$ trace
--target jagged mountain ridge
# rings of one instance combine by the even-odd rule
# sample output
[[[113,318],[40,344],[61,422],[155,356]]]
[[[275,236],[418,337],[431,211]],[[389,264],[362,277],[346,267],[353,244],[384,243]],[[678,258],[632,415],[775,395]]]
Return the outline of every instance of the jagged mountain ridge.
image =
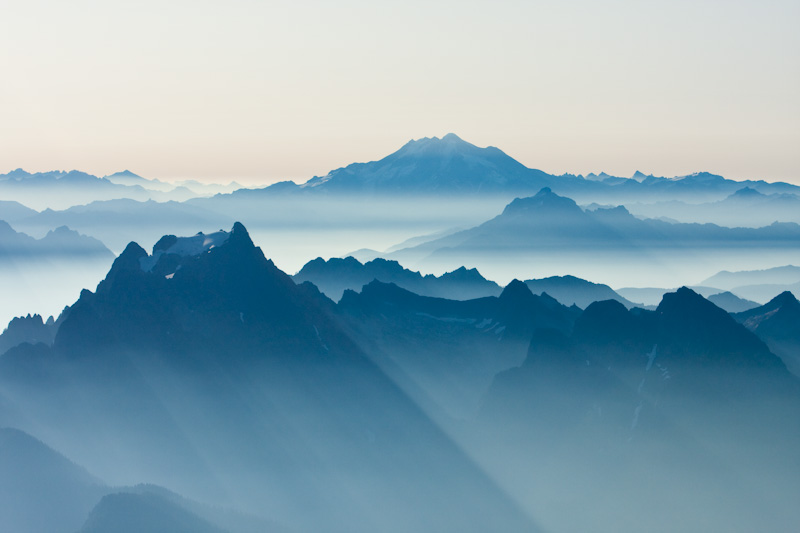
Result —
[[[485,279],[477,270],[463,267],[438,277],[431,274],[424,275],[404,268],[396,261],[388,261],[380,258],[363,263],[352,257],[341,258],[332,258],[326,261],[320,258],[308,262],[293,278],[298,283],[310,281],[329,297],[336,301],[340,300],[345,290],[357,290],[374,280],[395,284],[419,295],[464,300],[487,296],[500,295],[501,289],[496,283]]]
[[[486,397],[482,414],[466,441],[511,492],[535,493],[544,527],[551,523],[577,530],[591,529],[599,516],[626,514],[626,529],[658,529],[668,523],[680,530],[697,530],[697,520],[708,520],[723,528],[741,530],[757,527],[759,512],[775,512],[775,528],[787,531],[797,515],[784,497],[799,490],[795,477],[800,428],[796,414],[800,408],[800,381],[790,375],[781,361],[754,335],[735,322],[731,316],[687,288],[666,295],[656,311],[628,310],[616,301],[594,302],[577,318],[572,334],[549,330],[536,330],[525,363],[498,375]],[[584,502],[582,510],[564,521],[559,501],[564,497]],[[504,456],[481,455],[488,441],[503,441]],[[530,481],[536,475],[552,481],[545,489]],[[659,509],[658,502],[673,501],[681,508]],[[632,496],[644,476],[649,488]],[[682,490],[691,493],[691,501],[680,497]]]
[[[791,292],[785,291],[774,298],[765,305],[740,312],[733,315],[737,320],[764,340],[773,352],[780,356],[789,369],[796,375],[800,375],[800,303]]]
[[[422,296],[393,285],[375,280],[363,287],[360,293],[350,290],[345,292],[336,309],[366,352],[418,402],[434,415],[441,410],[449,416],[461,419],[473,417],[483,395],[495,374],[521,363],[534,327],[549,327],[564,331],[571,330],[573,319],[580,312],[576,307],[568,308],[547,295],[534,295],[524,283],[515,280],[505,287],[500,295],[462,301]]]
[[[776,223],[764,228],[725,228],[711,224],[673,224],[651,219],[638,220],[622,206],[584,211],[572,199],[560,196],[548,188],[543,188],[535,196],[516,199],[507,205],[501,214],[478,226],[405,250],[434,251],[441,249],[501,249],[507,247],[547,249],[571,246],[587,249],[615,247],[628,248],[659,244],[675,246],[674,241],[680,241],[684,247],[705,246],[711,241],[776,242],[786,246],[793,245],[800,236],[800,226],[792,223]],[[403,250],[394,253],[402,254]]]
[[[332,302],[295,283],[277,268],[253,244],[243,226],[237,223],[232,231],[184,238],[165,236],[149,254],[133,242],[121,254],[95,292],[84,291],[59,328],[53,346],[21,344],[0,357],[0,390],[14,397],[19,409],[47,431],[46,438],[114,484],[130,484],[130,469],[139,477],[195,498],[234,502],[241,507],[310,530],[399,530],[480,531],[501,523],[503,529],[525,531],[536,529],[472,462],[372,363],[329,311]],[[434,505],[417,488],[432,481],[440,492]],[[379,502],[380,513],[374,513],[372,502]],[[441,513],[442,505],[458,513]],[[333,487],[351,487],[345,494]],[[414,433],[413,443],[404,437]]]

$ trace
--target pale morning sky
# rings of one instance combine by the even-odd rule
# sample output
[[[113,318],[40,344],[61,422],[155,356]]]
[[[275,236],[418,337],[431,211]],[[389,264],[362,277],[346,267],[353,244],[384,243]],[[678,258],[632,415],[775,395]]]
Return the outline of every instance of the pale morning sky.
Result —
[[[1,0],[0,13],[0,174],[21,166],[30,171],[78,169],[101,175],[127,168],[147,177],[266,183],[282,179],[304,180],[350,163],[381,158],[411,139],[454,132],[479,146],[496,145],[526,165],[554,173],[606,172],[627,176],[638,170],[668,176],[706,170],[734,178],[800,181],[800,1],[724,1],[400,1],[121,1]]]

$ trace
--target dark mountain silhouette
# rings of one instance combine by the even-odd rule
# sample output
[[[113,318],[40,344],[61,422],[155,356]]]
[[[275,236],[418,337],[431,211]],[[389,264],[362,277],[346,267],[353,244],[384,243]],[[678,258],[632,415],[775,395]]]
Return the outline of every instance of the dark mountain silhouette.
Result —
[[[572,276],[555,276],[546,278],[526,280],[525,283],[535,295],[545,293],[567,306],[575,305],[581,308],[585,308],[593,302],[607,300],[615,300],[630,308],[637,305],[623,297],[606,285],[591,282]]]
[[[496,283],[485,279],[476,269],[467,269],[463,267],[438,277],[430,274],[424,276],[417,272],[403,268],[398,262],[378,259],[362,263],[351,256],[343,259],[333,258],[326,261],[320,258],[308,262],[293,278],[298,283],[310,281],[329,297],[338,301],[346,289],[357,290],[374,280],[393,284],[421,295],[460,300],[464,300],[487,296],[500,295],[501,289]]]
[[[13,318],[8,326],[0,335],[0,356],[9,349],[24,343],[36,344],[41,343],[52,345],[58,326],[58,325],[51,315],[45,322],[39,314]]]
[[[626,509],[626,528],[647,530],[668,523],[682,529],[696,529],[696,520],[708,520],[725,529],[752,528],[760,522],[754,516],[769,509],[779,530],[796,519],[797,513],[780,494],[796,492],[796,450],[800,440],[800,384],[765,344],[725,312],[687,288],[666,295],[656,311],[628,310],[617,301],[594,302],[577,318],[572,334],[546,329],[536,330],[524,364],[499,374],[488,393],[472,437],[477,455],[513,491],[536,491],[531,479],[534,474],[552,481],[538,496],[553,505],[562,497],[583,502],[581,513],[567,520],[570,528],[581,530],[609,512],[614,516]],[[479,455],[488,442],[503,441],[504,456]],[[769,471],[769,497],[745,480],[758,478]],[[669,511],[658,510],[658,502],[673,501]],[[648,488],[632,496],[644,477]],[[678,496],[687,489],[692,494],[691,501]],[[684,513],[691,514],[691,522],[682,527]]]
[[[311,530],[529,531],[537,528],[364,353],[330,312],[333,303],[309,289],[297,286],[255,247],[243,225],[236,223],[231,231],[184,238],[165,236],[154,247],[152,256],[131,242],[93,293],[85,290],[59,328],[53,346],[21,344],[0,357],[0,390],[11,396],[27,418],[48,427],[53,443],[115,485],[144,479],[197,499],[234,503],[239,508]]]
[[[496,373],[519,364],[524,356],[531,335],[535,327],[549,327],[568,332],[578,309],[565,307],[546,295],[536,296],[521,282],[515,280],[507,286],[499,297],[488,297],[465,301],[457,301],[421,296],[394,285],[374,281],[365,286],[359,294],[347,289],[337,307],[356,338],[386,372],[421,404],[434,414],[440,408],[450,415],[460,418],[472,416],[484,391]]]
[[[776,355],[780,356],[789,369],[796,375],[800,375],[800,304],[795,296],[790,292],[786,291],[778,295],[765,305],[737,313],[733,316],[748,329],[760,337]]]
[[[10,428],[0,428],[0,530],[19,533],[37,533],[45,531],[56,533],[74,533],[82,524],[91,508],[107,490],[102,482],[37,439],[19,430]]]

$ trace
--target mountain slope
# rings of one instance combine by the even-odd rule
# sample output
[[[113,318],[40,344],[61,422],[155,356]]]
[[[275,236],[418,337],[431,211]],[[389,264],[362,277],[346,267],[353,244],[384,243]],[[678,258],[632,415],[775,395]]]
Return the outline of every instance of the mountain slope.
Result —
[[[406,395],[372,363],[330,312],[331,301],[295,284],[255,247],[243,225],[236,223],[232,231],[184,238],[164,236],[149,254],[131,242],[93,293],[85,290],[59,328],[53,347],[21,345],[0,356],[0,389],[14,397],[21,411],[48,431],[48,439],[114,484],[156,483],[196,499],[225,503],[301,528],[319,531],[483,531],[487,530],[528,531],[535,527]]]
[[[614,208],[602,208],[591,211],[582,209],[571,199],[559,195],[545,187],[533,197],[516,199],[507,205],[501,214],[481,224],[460,232],[391,253],[384,256],[415,268],[431,270],[447,269],[464,264],[473,265],[486,275],[495,279],[514,277],[522,264],[528,270],[544,274],[562,274],[566,271],[583,279],[599,278],[618,286],[652,283],[671,283],[691,275],[690,262],[701,262],[708,268],[737,259],[736,252],[780,254],[790,258],[798,254],[796,243],[800,240],[800,225],[792,223],[777,223],[761,228],[729,228],[708,224],[674,224],[652,219],[638,219],[621,206]],[[618,266],[621,262],[629,265],[623,272]],[[516,271],[508,265],[517,265]]]
[[[94,504],[107,490],[103,484],[83,469],[35,438],[19,430],[10,428],[0,428],[0,530],[20,533],[35,532],[72,533],[77,530]]]
[[[514,193],[536,190],[549,183],[552,177],[541,171],[529,169],[495,147],[481,148],[464,141],[451,132],[440,139],[436,137],[410,141],[399,150],[378,161],[367,163],[357,163],[331,172],[325,176],[313,178],[299,187],[332,193],[361,193],[406,194],[435,193],[462,194]]]
[[[723,311],[687,288],[666,295],[656,311],[629,310],[616,301],[594,302],[577,318],[572,334],[543,329],[536,331],[523,365],[499,374],[488,393],[476,427],[463,441],[511,493],[529,494],[529,511],[540,517],[543,526],[575,531],[656,530],[704,531],[710,523],[723,530],[742,531],[765,526],[774,531],[790,531],[799,516],[792,501],[800,492],[797,446],[800,442],[800,382],[789,374],[782,362],[756,337]],[[497,441],[503,442],[503,455],[487,453]],[[564,518],[564,512],[578,505],[582,511]],[[532,480],[547,479],[545,487]],[[669,500],[669,509],[659,506]]]
[[[630,308],[636,305],[614,291],[606,285],[591,282],[567,275],[569,276],[556,276],[547,278],[526,280],[525,283],[535,295],[545,293],[567,306],[575,305],[581,308],[585,308],[593,302],[607,300],[615,300]]]
[[[521,282],[515,280],[508,285],[498,297],[487,297],[465,301],[457,301],[421,296],[394,285],[374,281],[365,286],[360,293],[347,290],[336,308],[355,338],[385,372],[421,405],[434,415],[441,412],[460,419],[473,417],[481,398],[496,373],[519,364],[523,358],[533,330],[537,327],[549,327],[569,332],[577,309],[563,306],[548,296],[536,296]]]
[[[777,296],[765,305],[737,313],[733,316],[746,327],[760,337],[776,355],[780,356],[789,369],[796,375],[800,375],[800,303],[792,293],[787,291]]]
[[[404,268],[395,261],[388,261],[380,258],[363,263],[352,257],[342,259],[332,258],[326,261],[320,258],[308,262],[293,278],[296,283],[310,281],[329,297],[337,301],[341,298],[345,290],[357,290],[375,280],[387,283],[393,283],[403,288],[421,295],[451,299],[464,300],[486,296],[495,296],[500,294],[501,288],[495,283],[483,278],[477,270],[461,267],[455,271],[446,273],[439,277],[430,274],[423,276],[419,273]]]

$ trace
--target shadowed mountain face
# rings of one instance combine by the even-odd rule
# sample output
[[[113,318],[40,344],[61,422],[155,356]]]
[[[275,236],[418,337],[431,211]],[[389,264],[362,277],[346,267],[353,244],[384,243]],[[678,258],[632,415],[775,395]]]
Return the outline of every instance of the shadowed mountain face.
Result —
[[[796,375],[800,375],[800,304],[797,299],[792,293],[787,291],[777,296],[765,305],[734,314],[734,317],[748,329],[760,337],[776,355],[780,356],[790,371]]]
[[[12,320],[0,336],[0,356],[9,349],[24,343],[36,344],[41,343],[52,345],[58,326],[51,316],[45,323],[40,315],[29,315],[25,317],[17,317]]]
[[[546,293],[565,305],[575,305],[581,308],[585,308],[593,302],[608,300],[614,300],[620,302],[628,308],[634,307],[636,304],[619,295],[607,285],[594,283],[572,276],[556,276],[547,278],[526,280],[525,283],[534,294]]]
[[[389,284],[374,281],[364,287],[360,293],[347,290],[336,309],[366,352],[371,354],[385,372],[421,405],[434,415],[441,411],[458,419],[473,417],[480,401],[496,373],[521,364],[534,329],[541,326],[569,332],[578,309],[565,307],[547,295],[536,296],[521,282],[515,280],[507,286],[499,297],[489,297],[465,301],[456,301],[421,296]]]
[[[157,483],[194,498],[228,504],[304,529],[316,531],[529,531],[535,528],[510,501],[364,353],[331,313],[334,304],[308,287],[298,287],[254,246],[244,227],[237,223],[231,231],[185,238],[163,237],[150,255],[133,242],[121,254],[95,292],[84,291],[59,328],[53,347],[23,344],[0,356],[0,391],[61,450],[112,484]]]
[[[38,440],[19,430],[8,428],[0,428],[0,509],[0,530],[21,533],[37,533],[45,531],[55,533],[74,533],[81,525],[92,507],[107,489],[99,480]]]
[[[703,530],[697,524],[708,523],[727,531],[747,531],[769,522],[768,528],[786,532],[799,517],[787,494],[799,494],[797,447],[800,443],[800,383],[757,337],[735,322],[732,317],[687,288],[666,295],[656,311],[628,310],[615,301],[593,303],[577,318],[572,335],[547,329],[535,332],[524,364],[496,376],[468,447],[510,492],[530,494],[530,512],[536,512],[544,528],[571,530]],[[564,519],[563,511],[579,501],[581,510]],[[503,442],[504,455],[498,456],[494,443]]]
[[[341,298],[345,290],[357,290],[374,280],[386,283],[394,283],[400,287],[420,295],[459,300],[464,300],[488,296],[498,296],[502,289],[495,283],[486,279],[475,269],[467,269],[463,267],[438,277],[430,274],[424,276],[419,273],[403,268],[398,262],[376,259],[363,264],[351,256],[343,259],[332,258],[327,261],[318,258],[306,264],[293,278],[296,283],[310,281],[329,297],[337,301]]]

